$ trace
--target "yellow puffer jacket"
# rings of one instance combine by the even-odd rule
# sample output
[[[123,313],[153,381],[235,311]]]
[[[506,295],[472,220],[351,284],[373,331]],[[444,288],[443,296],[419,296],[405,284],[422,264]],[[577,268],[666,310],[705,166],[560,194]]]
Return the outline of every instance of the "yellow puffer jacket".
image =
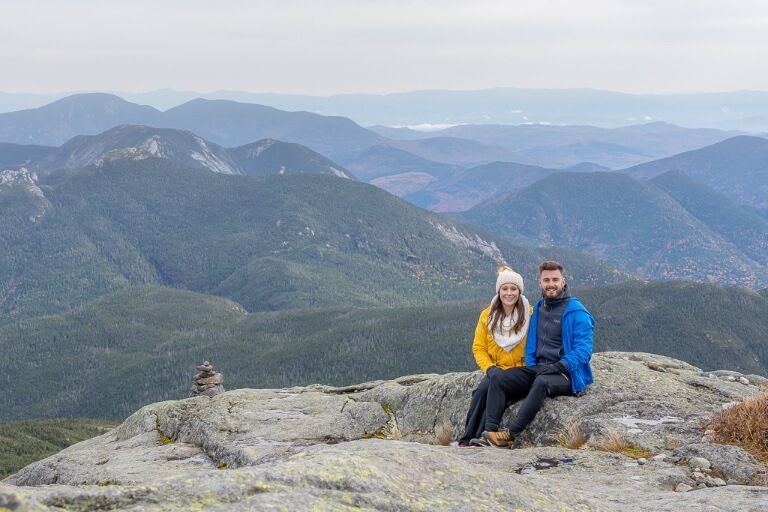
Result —
[[[502,347],[497,344],[488,328],[488,317],[490,312],[490,308],[486,308],[481,313],[476,327],[472,351],[475,359],[482,372],[486,373],[489,367],[495,366],[501,369],[507,369],[515,367],[525,366],[525,348],[527,340],[527,334],[520,343],[509,352],[504,351]]]

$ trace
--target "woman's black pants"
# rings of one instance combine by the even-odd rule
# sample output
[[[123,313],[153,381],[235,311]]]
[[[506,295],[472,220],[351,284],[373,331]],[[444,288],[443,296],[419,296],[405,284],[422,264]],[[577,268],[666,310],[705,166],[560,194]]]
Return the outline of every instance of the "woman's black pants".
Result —
[[[479,438],[482,433],[485,429],[486,405],[487,393],[490,382],[489,376],[484,376],[481,381],[472,393],[472,396],[465,424],[465,430],[460,442],[467,443],[473,438]]]

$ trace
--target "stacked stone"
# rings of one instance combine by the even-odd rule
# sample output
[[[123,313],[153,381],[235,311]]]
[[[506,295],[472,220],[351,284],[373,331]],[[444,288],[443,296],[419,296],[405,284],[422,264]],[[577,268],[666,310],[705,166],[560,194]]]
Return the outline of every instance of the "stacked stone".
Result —
[[[194,377],[191,396],[197,396],[202,395],[209,396],[213,396],[224,392],[223,381],[223,374],[214,371],[210,362],[206,361],[196,368],[198,372]]]

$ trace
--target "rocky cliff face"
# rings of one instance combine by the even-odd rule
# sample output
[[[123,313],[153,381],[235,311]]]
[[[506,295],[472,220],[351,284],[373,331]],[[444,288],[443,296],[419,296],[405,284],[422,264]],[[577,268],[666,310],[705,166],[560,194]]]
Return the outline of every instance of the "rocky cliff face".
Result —
[[[758,392],[764,378],[726,373],[708,375],[683,362],[649,354],[605,353],[593,357],[596,382],[583,396],[549,400],[514,450],[435,445],[440,438],[457,437],[461,432],[471,390],[481,375],[475,373],[412,376],[339,388],[319,386],[273,390],[236,389],[219,395],[158,403],[144,407],[111,432],[73,446],[45,460],[34,463],[0,484],[0,507],[35,510],[186,510],[204,506],[206,510],[666,510],[764,510],[768,499],[766,467],[738,447],[712,444],[700,425],[727,404]],[[612,436],[629,442],[623,453],[605,452],[594,447]],[[578,429],[590,440],[580,449],[567,449],[562,443]]]

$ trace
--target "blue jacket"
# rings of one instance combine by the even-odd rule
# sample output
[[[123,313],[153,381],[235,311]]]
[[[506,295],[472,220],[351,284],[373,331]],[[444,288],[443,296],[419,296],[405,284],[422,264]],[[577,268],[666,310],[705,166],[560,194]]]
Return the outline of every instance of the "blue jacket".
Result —
[[[593,343],[594,321],[591,315],[576,297],[571,297],[563,314],[562,325],[563,355],[561,362],[565,364],[569,371],[572,389],[574,394],[581,392],[594,382],[590,365]],[[526,346],[526,366],[536,366],[537,334],[538,310],[543,299],[539,299],[534,306],[534,310],[530,321],[529,334]]]

